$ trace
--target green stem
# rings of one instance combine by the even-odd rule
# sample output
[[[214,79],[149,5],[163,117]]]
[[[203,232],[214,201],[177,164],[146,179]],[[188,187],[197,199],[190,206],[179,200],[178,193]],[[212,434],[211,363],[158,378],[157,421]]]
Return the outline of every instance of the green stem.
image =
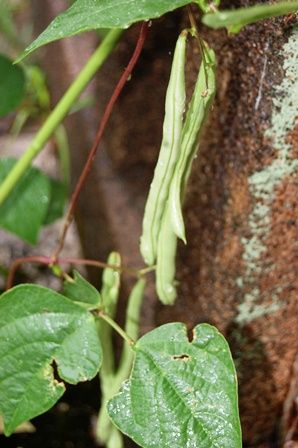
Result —
[[[131,348],[135,343],[128,335],[112,318],[102,311],[101,311],[98,313],[98,317],[102,319],[110,325],[127,343]]]
[[[0,205],[7,198],[11,191],[30,165],[33,159],[37,156],[60,123],[61,123],[76,100],[81,93],[113,50],[121,35],[122,30],[116,29],[110,31],[103,41],[95,51],[77,77],[56,106],[34,138],[27,150],[14,166],[8,175],[2,183],[0,187]]]
[[[152,266],[151,266],[144,268],[140,269],[138,272],[139,276],[143,276],[147,274],[148,273],[152,272],[156,270],[156,265]]]
[[[10,132],[14,140],[15,139],[19,136],[19,135],[23,128],[23,127],[25,124],[30,115],[29,110],[27,109],[21,109],[17,114],[15,119],[12,125],[11,130]]]

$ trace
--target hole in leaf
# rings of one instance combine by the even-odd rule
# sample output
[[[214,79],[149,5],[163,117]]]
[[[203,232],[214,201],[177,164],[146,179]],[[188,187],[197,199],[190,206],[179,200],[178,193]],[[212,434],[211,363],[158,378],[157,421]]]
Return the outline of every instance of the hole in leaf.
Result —
[[[51,364],[51,366],[53,370],[53,374],[54,380],[61,384],[62,382],[63,384],[63,381],[59,375],[58,370],[58,366],[56,361],[54,359]]]
[[[187,354],[182,354],[180,355],[176,355],[172,356],[173,360],[178,360],[186,362],[190,360],[192,358]]]

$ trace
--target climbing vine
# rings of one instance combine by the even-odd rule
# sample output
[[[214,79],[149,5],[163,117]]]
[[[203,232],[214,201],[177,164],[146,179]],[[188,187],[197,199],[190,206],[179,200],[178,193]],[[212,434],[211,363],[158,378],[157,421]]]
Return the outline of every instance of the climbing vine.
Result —
[[[239,32],[242,27],[259,20],[297,11],[298,1],[290,1],[230,11],[219,10],[219,2],[176,0],[76,0],[69,9],[55,19],[49,26],[19,57],[18,62],[38,48],[55,40],[93,29],[108,28],[108,32],[85,66],[45,121],[27,149],[18,161],[2,157],[0,161],[0,226],[33,244],[37,241],[40,228],[63,214],[66,188],[30,165],[50,137],[55,133],[81,93],[115,48],[125,28],[136,22],[142,22],[135,50],[106,107],[87,161],[70,199],[56,250],[46,256],[33,256],[15,260],[8,275],[7,290],[0,298],[0,412],[4,420],[5,435],[9,436],[21,423],[50,409],[65,392],[65,382],[72,384],[89,380],[99,373],[102,390],[102,400],[97,427],[97,439],[109,448],[122,448],[122,432],[144,448],[163,446],[184,447],[242,447],[238,406],[236,372],[227,342],[217,329],[208,324],[196,325],[190,341],[184,323],[172,323],[159,327],[139,338],[139,320],[148,272],[155,271],[157,296],[167,306],[176,300],[175,277],[175,262],[177,237],[186,242],[186,232],[182,213],[184,197],[193,159],[198,151],[199,139],[215,95],[216,56],[209,44],[202,39],[194,18],[194,8],[199,9],[204,24],[213,28],[226,27],[229,33]],[[149,29],[149,21],[182,6],[188,7],[189,27],[178,34],[166,97],[163,136],[159,157],[145,208],[140,248],[146,266],[135,268],[122,266],[120,253],[112,252],[107,261],[64,258],[60,256],[70,224],[73,219],[77,201],[90,169],[115,103],[137,63]],[[13,286],[15,273],[22,263],[46,264],[64,282],[61,293],[33,284]],[[185,81],[186,47],[188,39],[195,39],[200,52],[201,63],[195,87],[189,104],[185,105]],[[0,58],[0,62],[8,74],[4,91],[16,84],[15,95],[5,97],[6,102],[0,109],[2,115],[15,108],[21,99],[24,88],[24,74],[20,67]],[[115,322],[121,278],[124,274],[135,277],[135,284],[129,296],[124,327]],[[63,270],[67,262],[77,265],[92,265],[103,269],[101,291],[96,290],[77,270],[71,276]],[[112,341],[112,331],[116,331],[124,340],[120,363],[116,366]],[[53,376],[57,368],[59,381]]]

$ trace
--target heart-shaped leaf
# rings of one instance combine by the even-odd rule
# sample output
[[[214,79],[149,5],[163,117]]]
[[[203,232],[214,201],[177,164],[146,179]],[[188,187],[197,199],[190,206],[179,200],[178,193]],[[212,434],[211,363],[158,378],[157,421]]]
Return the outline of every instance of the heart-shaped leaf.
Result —
[[[205,324],[198,325],[193,332],[193,340],[189,342],[185,325],[178,323],[171,323],[160,327],[143,336],[135,345],[135,361],[130,379],[124,385],[120,393],[108,403],[108,412],[116,426],[144,448],[213,448],[241,448],[241,433],[238,410],[236,374],[228,345],[223,336],[212,326]]]
[[[3,416],[6,435],[10,435],[19,424],[46,411],[53,406],[65,391],[64,383],[54,378],[53,362],[60,378],[72,384],[88,380],[94,377],[100,368],[102,357],[102,352],[97,332],[96,324],[93,315],[63,296],[49,289],[34,285],[20,285],[3,294],[0,299],[0,412]]]
[[[38,48],[53,41],[86,31],[102,28],[126,28],[135,22],[157,18],[168,12],[176,9],[192,2],[192,0],[77,0],[70,8],[53,20],[46,30],[24,51],[19,60]]]

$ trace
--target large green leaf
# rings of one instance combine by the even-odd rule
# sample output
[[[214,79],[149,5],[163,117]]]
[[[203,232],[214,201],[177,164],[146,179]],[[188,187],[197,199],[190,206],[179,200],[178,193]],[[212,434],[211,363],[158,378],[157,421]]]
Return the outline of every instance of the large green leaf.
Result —
[[[3,415],[6,435],[10,435],[19,424],[40,414],[52,407],[65,391],[64,383],[54,378],[53,361],[57,366],[57,371],[60,378],[72,384],[93,378],[98,371],[101,364],[101,348],[97,333],[94,317],[90,313],[63,296],[49,289],[34,285],[20,285],[3,294],[0,299],[0,413]]]
[[[18,66],[13,65],[13,61],[12,61],[5,56],[0,53],[0,117],[4,116],[15,109],[23,98],[25,91],[25,77],[22,68]]]
[[[69,9],[54,19],[48,27],[25,51],[21,56],[21,58],[40,47],[53,41],[80,33],[86,31],[102,28],[126,28],[137,21],[147,20],[159,17],[168,12],[176,9],[192,2],[192,0],[77,0]]]
[[[210,13],[205,15],[202,19],[203,23],[213,28],[218,28],[227,27],[230,33],[237,33],[245,26],[257,22],[257,21],[294,12],[298,11],[298,0],[293,0],[291,1],[283,1],[272,4],[261,4],[246,8],[241,8],[229,11],[220,11],[216,13]]]
[[[18,183],[6,201],[0,207],[0,227],[1,227],[17,235],[21,238],[34,245],[37,241],[39,231],[45,219],[50,200],[51,190],[49,178],[36,168],[30,168]],[[0,158],[0,183],[6,176],[16,162],[14,158]]]
[[[241,448],[241,432],[238,411],[236,374],[227,342],[214,327],[206,324],[197,325],[193,333],[193,340],[189,342],[185,325],[178,323],[172,323],[160,327],[147,334],[138,341],[135,347],[136,355],[132,373],[129,381],[125,383],[120,393],[108,403],[108,412],[114,423],[124,432],[144,448],[213,448]]]

